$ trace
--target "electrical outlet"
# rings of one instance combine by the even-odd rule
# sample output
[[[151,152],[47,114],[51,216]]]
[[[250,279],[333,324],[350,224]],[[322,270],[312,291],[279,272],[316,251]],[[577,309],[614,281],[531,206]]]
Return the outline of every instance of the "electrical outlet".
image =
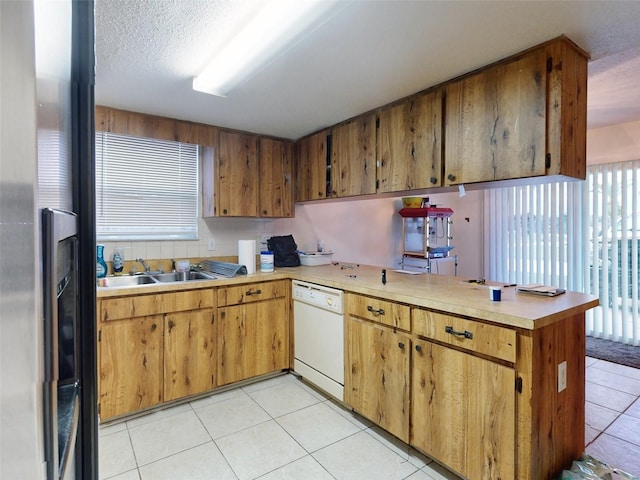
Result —
[[[558,392],[561,392],[567,388],[567,362],[563,360],[558,366],[558,380],[557,382]]]
[[[215,251],[216,249],[216,243],[215,238],[212,237],[208,239],[207,251]]]

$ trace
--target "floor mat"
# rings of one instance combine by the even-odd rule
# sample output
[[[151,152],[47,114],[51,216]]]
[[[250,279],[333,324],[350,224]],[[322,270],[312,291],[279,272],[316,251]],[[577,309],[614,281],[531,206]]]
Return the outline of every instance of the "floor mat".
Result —
[[[620,343],[587,336],[586,339],[586,355],[595,358],[640,369],[640,347],[628,345]]]

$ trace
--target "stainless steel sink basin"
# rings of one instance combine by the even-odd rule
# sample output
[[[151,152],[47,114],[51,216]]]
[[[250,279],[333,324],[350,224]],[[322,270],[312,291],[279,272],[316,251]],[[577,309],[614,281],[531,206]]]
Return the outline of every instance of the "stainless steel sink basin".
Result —
[[[153,276],[157,281],[165,283],[166,282],[175,282],[189,280],[209,280],[216,279],[216,277],[212,275],[202,272],[195,271],[191,271],[186,273],[186,278],[184,278],[183,274],[176,272],[166,273],[154,275]]]
[[[150,284],[154,284],[158,282],[151,276],[147,275],[134,275],[132,276],[120,276],[106,277],[98,279],[97,282],[98,286],[103,287],[121,287],[141,285]]]
[[[206,272],[195,271],[187,272],[186,279],[183,274],[175,272],[156,274],[138,274],[126,276],[111,276],[98,279],[96,284],[100,287],[124,287],[151,284],[178,282],[189,280],[214,280],[218,278],[214,275]]]

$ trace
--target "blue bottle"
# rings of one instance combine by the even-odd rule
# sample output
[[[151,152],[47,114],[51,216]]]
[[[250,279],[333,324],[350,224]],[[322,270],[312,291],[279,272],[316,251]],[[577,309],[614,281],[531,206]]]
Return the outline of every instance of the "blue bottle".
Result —
[[[104,259],[104,254],[103,256],[104,249],[104,245],[98,243],[97,248],[97,253],[96,274],[97,278],[104,278],[107,274],[107,265]]]

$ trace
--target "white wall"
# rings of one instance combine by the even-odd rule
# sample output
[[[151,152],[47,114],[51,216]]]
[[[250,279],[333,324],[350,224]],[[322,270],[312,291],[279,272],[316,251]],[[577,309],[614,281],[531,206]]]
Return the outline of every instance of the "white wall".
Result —
[[[137,258],[156,259],[233,256],[238,254],[237,245],[239,239],[255,239],[258,243],[262,234],[267,236],[292,234],[301,251],[315,251],[318,239],[323,241],[326,249],[334,251],[333,260],[394,268],[398,268],[402,257],[402,221],[398,212],[402,206],[400,198],[373,198],[331,202],[323,201],[295,205],[295,219],[263,219],[227,218],[201,219],[199,225],[199,240],[189,241],[105,242],[105,258],[110,261],[115,246],[124,247],[126,261]],[[482,256],[482,214],[483,208],[481,191],[474,191],[461,198],[455,193],[428,195],[432,204],[449,207],[454,210],[452,230],[454,249],[452,253],[458,254],[458,275],[475,278],[482,276],[483,269]],[[433,270],[445,274],[454,274],[453,262],[447,260]],[[215,251],[208,250],[209,238],[215,239]]]
[[[401,208],[401,198],[375,198],[334,202],[315,202],[296,205],[296,219],[284,219],[280,221],[277,230],[281,232],[292,233],[300,250],[315,251],[318,238],[323,241],[326,249],[334,251],[333,260],[392,268],[399,268],[402,257],[402,219],[398,212]],[[477,278],[482,275],[482,192],[467,192],[465,197],[459,198],[457,193],[448,193],[433,195],[426,194],[432,204],[454,209],[452,230],[454,253],[459,256],[458,275]],[[440,267],[440,273],[453,274],[453,266],[450,261]]]
[[[640,159],[640,121],[589,130],[587,133],[587,164],[598,164],[634,160]]]

